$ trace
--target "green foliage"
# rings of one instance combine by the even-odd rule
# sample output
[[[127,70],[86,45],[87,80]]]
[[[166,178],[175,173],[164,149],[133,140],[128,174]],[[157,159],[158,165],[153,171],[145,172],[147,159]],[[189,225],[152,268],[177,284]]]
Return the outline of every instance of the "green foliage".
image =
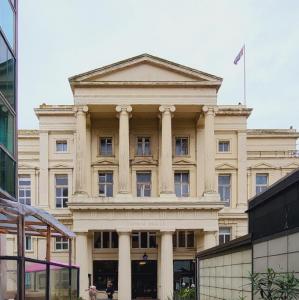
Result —
[[[174,293],[174,299],[177,300],[195,300],[196,294],[195,288],[185,287],[187,288],[182,288]]]
[[[272,300],[289,300],[298,299],[299,295],[299,279],[295,277],[294,273],[277,273],[272,268],[268,268],[266,273],[255,273],[250,275],[250,279],[252,284],[253,292],[256,295],[260,295],[261,299]]]

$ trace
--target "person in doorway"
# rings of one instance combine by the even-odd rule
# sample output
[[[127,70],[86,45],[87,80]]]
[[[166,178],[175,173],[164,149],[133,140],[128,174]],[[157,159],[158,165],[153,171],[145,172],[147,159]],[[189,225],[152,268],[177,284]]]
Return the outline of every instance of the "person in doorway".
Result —
[[[106,292],[108,299],[113,299],[114,289],[113,285],[111,281],[108,281],[107,284]]]

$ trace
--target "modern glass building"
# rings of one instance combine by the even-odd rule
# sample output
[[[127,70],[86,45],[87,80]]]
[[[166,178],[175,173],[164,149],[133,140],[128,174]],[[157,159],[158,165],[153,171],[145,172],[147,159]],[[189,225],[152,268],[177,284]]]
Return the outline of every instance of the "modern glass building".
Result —
[[[17,154],[16,139],[16,130],[17,98],[17,29],[17,0],[0,0],[0,196],[16,200],[16,158]]]

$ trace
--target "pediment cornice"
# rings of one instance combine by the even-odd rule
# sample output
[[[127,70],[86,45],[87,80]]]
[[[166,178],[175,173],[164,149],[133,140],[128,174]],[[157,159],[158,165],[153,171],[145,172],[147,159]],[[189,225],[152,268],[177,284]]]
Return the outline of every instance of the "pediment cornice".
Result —
[[[220,164],[216,166],[216,170],[237,170],[237,167],[227,163],[223,163],[221,164]]]

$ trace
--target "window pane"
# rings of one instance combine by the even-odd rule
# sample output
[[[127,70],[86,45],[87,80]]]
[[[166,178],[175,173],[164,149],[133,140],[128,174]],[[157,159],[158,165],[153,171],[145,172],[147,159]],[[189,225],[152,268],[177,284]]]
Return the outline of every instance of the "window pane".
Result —
[[[1,0],[0,3],[0,25],[11,47],[14,48],[14,13],[8,1],[9,0]]]
[[[181,197],[182,196],[181,189],[181,185],[176,183],[175,186],[175,193],[177,197]]]
[[[194,232],[192,231],[188,231],[187,234],[187,247],[194,247]]]
[[[266,175],[258,175],[257,173],[256,178],[256,184],[267,185],[268,181],[268,176]]]
[[[0,98],[0,144],[4,145],[5,148],[12,154],[14,154],[14,127],[15,129],[14,123],[15,121],[13,116]]]
[[[111,184],[107,184],[106,193],[106,197],[113,197],[113,185]]]
[[[149,233],[145,232],[141,232],[141,248],[147,248],[147,234]]]
[[[56,185],[68,185],[68,179],[67,175],[56,175]]]
[[[16,165],[14,161],[0,148],[0,187],[14,197],[15,197],[15,167]]]
[[[110,238],[109,237],[109,232],[103,232],[103,248],[110,248],[109,243]]]
[[[139,234],[137,233],[133,233],[132,236],[132,248],[139,248]]]
[[[179,247],[185,247],[185,231],[179,231]]]
[[[94,232],[94,248],[101,248],[101,232]]]
[[[117,232],[112,232],[112,238],[111,247],[114,248],[118,248],[118,236]]]
[[[156,248],[156,234],[154,233],[150,233],[149,238],[149,247],[152,248]]]
[[[67,150],[67,141],[57,141],[56,144],[56,151],[59,152],[66,152]]]

